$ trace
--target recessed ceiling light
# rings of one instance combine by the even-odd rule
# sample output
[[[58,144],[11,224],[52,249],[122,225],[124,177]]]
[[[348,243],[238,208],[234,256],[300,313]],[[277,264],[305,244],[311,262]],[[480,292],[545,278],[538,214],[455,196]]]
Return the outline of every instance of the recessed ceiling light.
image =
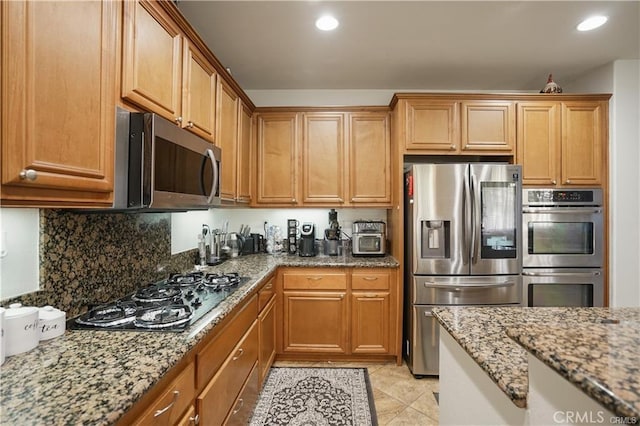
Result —
[[[577,30],[582,31],[589,31],[597,28],[601,26],[607,22],[608,18],[605,16],[597,15],[599,16],[593,16],[588,18],[584,20],[577,26]]]
[[[330,15],[324,15],[316,20],[315,24],[318,29],[325,31],[329,31],[333,30],[337,28],[339,24],[338,20],[334,17]]]

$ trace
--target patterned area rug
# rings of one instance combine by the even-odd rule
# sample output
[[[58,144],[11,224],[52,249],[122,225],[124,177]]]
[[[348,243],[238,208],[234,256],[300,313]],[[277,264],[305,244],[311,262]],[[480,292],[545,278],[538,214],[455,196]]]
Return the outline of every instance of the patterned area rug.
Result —
[[[295,368],[273,367],[270,372],[254,412],[250,425],[292,425],[318,426],[333,425],[356,426],[378,426],[371,386],[366,368]]]

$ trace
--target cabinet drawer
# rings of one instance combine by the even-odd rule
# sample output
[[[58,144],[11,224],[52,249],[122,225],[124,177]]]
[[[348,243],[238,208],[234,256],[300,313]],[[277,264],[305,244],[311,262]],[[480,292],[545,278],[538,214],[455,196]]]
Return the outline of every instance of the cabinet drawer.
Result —
[[[235,402],[233,407],[224,423],[226,425],[241,426],[248,425],[259,395],[258,380],[258,366],[255,365],[238,397]]]
[[[283,276],[283,284],[284,290],[316,290],[346,290],[347,286],[347,280],[346,273],[342,272],[328,272],[320,271],[315,273],[311,272],[286,272]]]
[[[201,389],[205,386],[218,370],[239,340],[246,332],[253,323],[257,317],[257,297],[254,295],[241,311],[236,314],[236,315],[225,329],[202,349],[197,355],[197,388]]]
[[[389,271],[383,271],[361,272],[354,271],[352,275],[352,290],[389,290],[390,286],[390,275]]]
[[[258,356],[258,329],[255,320],[248,332],[234,349],[211,381],[197,399],[197,409],[203,424],[219,425],[223,422],[237,398],[244,383],[257,362]]]
[[[156,400],[139,420],[135,423],[137,426],[148,425],[172,425],[178,422],[181,416],[192,403],[195,392],[195,366],[192,361],[167,388],[165,392]]]
[[[275,278],[271,277],[258,293],[258,312],[261,312],[265,306],[269,303],[275,292],[274,284]]]

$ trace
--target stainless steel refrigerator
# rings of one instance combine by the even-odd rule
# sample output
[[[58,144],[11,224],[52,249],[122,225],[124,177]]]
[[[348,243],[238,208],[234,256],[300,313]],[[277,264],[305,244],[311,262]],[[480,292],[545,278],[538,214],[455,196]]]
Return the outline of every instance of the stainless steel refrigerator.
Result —
[[[466,163],[462,164],[419,164],[411,166],[405,174],[405,300],[404,352],[408,365],[414,375],[438,375],[438,354],[439,340],[438,325],[431,313],[433,307],[447,305],[519,305],[521,301],[521,168],[517,165]]]

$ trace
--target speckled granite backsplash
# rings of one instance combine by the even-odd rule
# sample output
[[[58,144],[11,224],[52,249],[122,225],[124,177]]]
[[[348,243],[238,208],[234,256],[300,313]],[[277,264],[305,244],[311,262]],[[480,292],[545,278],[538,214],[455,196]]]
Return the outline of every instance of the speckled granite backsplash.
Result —
[[[16,301],[33,306],[51,305],[67,312],[67,319],[83,313],[89,305],[113,300],[167,276],[169,272],[191,270],[197,250],[190,251],[171,256],[171,217],[169,213],[115,214],[79,214],[66,211],[42,209],[40,213],[40,291],[0,302],[3,306]]]

